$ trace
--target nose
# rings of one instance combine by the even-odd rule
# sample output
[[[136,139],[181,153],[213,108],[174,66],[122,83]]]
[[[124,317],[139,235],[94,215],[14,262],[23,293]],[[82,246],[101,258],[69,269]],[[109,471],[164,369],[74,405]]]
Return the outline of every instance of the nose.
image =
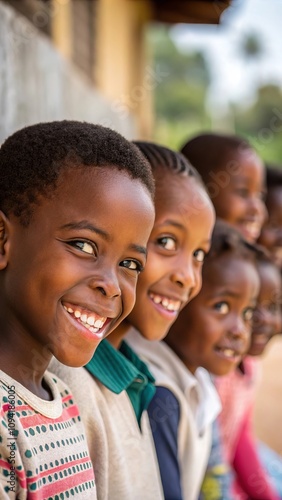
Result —
[[[90,282],[89,285],[92,289],[100,292],[100,293],[108,298],[121,297],[121,290],[119,281],[117,273],[114,269],[107,269],[106,271],[101,269],[101,273],[97,276],[93,277]]]
[[[254,313],[253,320],[253,330],[255,329],[259,329],[263,327],[264,330],[267,331],[271,332],[273,328],[273,317],[274,315],[267,307],[263,306],[257,306],[257,307]]]
[[[249,338],[251,333],[251,329],[247,326],[242,317],[239,314],[235,314],[231,316],[228,332],[229,330],[229,335],[233,338],[242,339],[240,340],[245,340]]]
[[[200,279],[198,275],[199,273],[195,266],[193,262],[193,256],[189,257],[185,256],[185,258],[180,258],[177,262],[175,267],[171,275],[171,281],[177,284],[180,288],[187,289],[194,289],[199,281]]]

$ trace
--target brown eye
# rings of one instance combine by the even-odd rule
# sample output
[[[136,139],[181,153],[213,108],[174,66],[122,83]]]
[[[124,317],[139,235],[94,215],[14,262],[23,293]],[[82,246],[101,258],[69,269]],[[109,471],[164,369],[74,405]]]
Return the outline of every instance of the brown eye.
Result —
[[[229,311],[229,305],[225,302],[219,302],[215,304],[214,307],[220,314],[224,315],[228,313]]]
[[[254,310],[251,308],[247,308],[244,312],[244,317],[245,321],[249,321],[253,319],[254,314]]]
[[[131,259],[128,259],[124,260],[120,263],[121,267],[124,267],[128,269],[136,271],[138,273],[142,272],[144,268],[140,262]]]
[[[194,254],[195,257],[198,262],[203,262],[205,258],[206,254],[202,249],[199,249],[195,251]]]
[[[163,237],[158,239],[158,244],[160,245],[167,250],[175,250],[176,248],[176,244],[175,240],[171,237]]]
[[[94,245],[89,242],[81,240],[72,240],[74,241],[69,241],[68,244],[78,249],[87,254],[92,255],[96,255],[95,252]]]

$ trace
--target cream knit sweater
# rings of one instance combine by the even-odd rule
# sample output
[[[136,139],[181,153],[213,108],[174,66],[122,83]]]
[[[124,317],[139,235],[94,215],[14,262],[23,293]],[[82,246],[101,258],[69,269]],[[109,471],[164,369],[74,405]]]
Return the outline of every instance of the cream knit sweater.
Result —
[[[85,368],[68,368],[53,360],[50,369],[63,379],[70,387],[79,406],[85,427],[92,461],[95,473],[98,500],[162,500],[163,496],[158,466],[147,413],[143,412],[141,419],[141,432],[132,405],[125,391],[115,394],[93,378]]]

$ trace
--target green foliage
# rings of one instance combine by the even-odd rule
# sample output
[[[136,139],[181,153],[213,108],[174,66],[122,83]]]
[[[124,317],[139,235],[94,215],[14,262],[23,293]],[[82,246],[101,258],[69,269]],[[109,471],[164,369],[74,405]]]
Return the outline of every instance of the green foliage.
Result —
[[[249,139],[255,147],[258,152],[265,161],[282,164],[282,93],[280,88],[274,85],[266,85],[258,89],[257,98],[254,104],[245,110],[239,108],[235,108],[234,113],[234,119],[236,127],[236,131],[242,135],[247,135]]]
[[[244,57],[248,60],[253,60],[257,59],[263,54],[264,50],[260,37],[256,34],[254,33],[250,33],[244,37],[240,48],[243,56]]]
[[[153,53],[153,57],[156,73],[164,75],[155,89],[155,132],[153,140],[178,150],[188,138],[201,132],[211,130],[212,126],[211,119],[205,105],[206,95],[210,82],[209,67],[202,52],[183,53],[179,50],[170,37],[168,28],[163,25],[155,25],[148,31],[148,43]],[[281,89],[275,85],[268,84],[258,89],[255,102],[247,109],[243,108],[238,105],[230,105],[229,115],[224,121],[232,124],[232,130],[226,130],[226,133],[237,133],[248,138],[265,161],[271,162],[282,165],[282,96]],[[257,63],[264,52],[264,47],[257,35],[249,33],[240,43],[238,50],[247,67],[252,61]]]
[[[210,120],[205,107],[206,94],[210,81],[209,71],[203,54],[199,52],[189,54],[180,52],[170,37],[168,28],[162,25],[158,25],[151,28],[148,34],[148,42],[152,48],[154,63],[160,74],[166,75],[155,89],[155,113],[156,123],[154,140],[177,149],[188,137],[203,129],[210,128]]]

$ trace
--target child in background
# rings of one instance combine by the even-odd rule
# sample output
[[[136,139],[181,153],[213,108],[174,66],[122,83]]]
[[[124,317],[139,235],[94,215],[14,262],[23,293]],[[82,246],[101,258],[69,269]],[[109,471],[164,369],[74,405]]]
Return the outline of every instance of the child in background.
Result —
[[[281,167],[274,167],[267,165],[266,172],[266,177],[267,193],[265,201],[269,216],[264,225],[259,239],[259,243],[266,247],[270,253],[273,260],[282,271],[282,172]]]
[[[182,149],[183,153],[199,171],[205,183],[215,207],[217,215],[231,224],[239,230],[248,241],[256,243],[267,215],[267,211],[263,200],[265,196],[265,169],[261,160],[246,139],[236,136],[207,133],[196,136],[187,142]],[[237,387],[233,388],[232,384],[237,384],[233,372],[229,375],[219,380],[218,384],[226,384],[229,392],[237,391]],[[232,422],[231,408],[226,408],[226,420],[230,410],[230,418]]]
[[[235,136],[206,133],[197,136],[187,142],[182,148],[182,152],[201,175],[214,205],[217,216],[227,221],[238,229],[248,241],[254,242],[258,239],[263,224],[266,218],[266,209],[263,201],[265,194],[265,169],[262,161],[250,145],[245,139]]]
[[[156,217],[148,246],[148,258],[146,266],[138,281],[136,304],[131,314],[109,337],[109,341],[103,341],[97,350],[94,357],[84,369],[68,370],[62,366],[59,372],[70,385],[81,406],[82,416],[86,426],[88,441],[96,475],[98,496],[99,500],[155,500],[163,498],[163,494],[151,431],[146,410],[155,392],[154,379],[146,365],[137,356],[133,343],[132,348],[122,339],[133,326],[145,339],[158,340],[164,336],[184,305],[196,295],[200,289],[202,265],[205,254],[209,251],[211,234],[214,222],[214,209],[198,174],[181,154],[155,144],[136,142],[138,147],[151,164],[156,185],[156,195],[155,199]]]
[[[253,356],[258,356],[262,354],[271,338],[281,331],[281,278],[279,270],[269,258],[261,253],[257,255],[257,265],[260,282],[260,290],[254,316],[251,344],[246,357],[238,368],[228,377],[217,378],[216,385],[222,401],[223,409],[219,417],[221,435],[225,458],[235,472],[234,498],[239,499],[268,500],[279,499],[278,494],[272,486],[259,456],[257,444],[252,429],[252,412],[256,387],[258,366],[256,360]]]
[[[92,465],[78,408],[70,390],[64,382],[46,370],[53,355],[61,362],[71,366],[80,366],[88,362],[101,340],[124,319],[133,307],[138,271],[145,265],[146,244],[154,219],[153,194],[153,181],[149,166],[135,147],[118,134],[103,127],[84,123],[63,121],[33,125],[17,132],[7,139],[0,149],[0,278],[1,282],[0,386],[1,413],[0,428],[0,499],[52,499],[73,497],[92,500],[97,497]],[[109,209],[115,206],[114,218]]]
[[[253,311],[259,289],[259,280],[255,265],[255,250],[243,240],[240,233],[225,223],[217,221],[213,232],[211,249],[205,260],[203,268],[203,284],[200,292],[180,313],[163,342],[150,343],[140,337],[131,337],[131,343],[148,363],[156,379],[157,390],[148,410],[152,427],[166,500],[178,499],[193,500],[198,498],[211,447],[212,424],[220,410],[219,399],[208,372],[219,375],[225,375],[234,369],[248,349],[250,340]]]
[[[259,243],[265,246],[271,254],[271,258],[282,272],[282,171],[280,166],[267,165],[266,173],[267,195],[265,200],[269,216],[262,229],[261,235],[259,239]],[[257,404],[259,407],[259,418],[263,423],[267,436],[271,433],[276,421],[280,421],[280,402],[273,393],[271,385],[273,376],[273,359],[278,351],[277,348],[281,350],[281,338],[276,338],[276,345],[272,347],[271,353],[267,353],[267,364],[271,372],[263,370],[262,379]],[[281,456],[276,454],[272,449],[261,443],[259,446],[260,457],[268,472],[272,477],[282,499],[282,471]],[[277,364],[275,374],[276,392],[278,392],[277,380],[281,380],[281,364]],[[266,406],[263,400],[266,394],[268,398],[268,405]],[[272,437],[273,445],[277,443],[275,435]],[[279,443],[277,447],[279,450]]]

